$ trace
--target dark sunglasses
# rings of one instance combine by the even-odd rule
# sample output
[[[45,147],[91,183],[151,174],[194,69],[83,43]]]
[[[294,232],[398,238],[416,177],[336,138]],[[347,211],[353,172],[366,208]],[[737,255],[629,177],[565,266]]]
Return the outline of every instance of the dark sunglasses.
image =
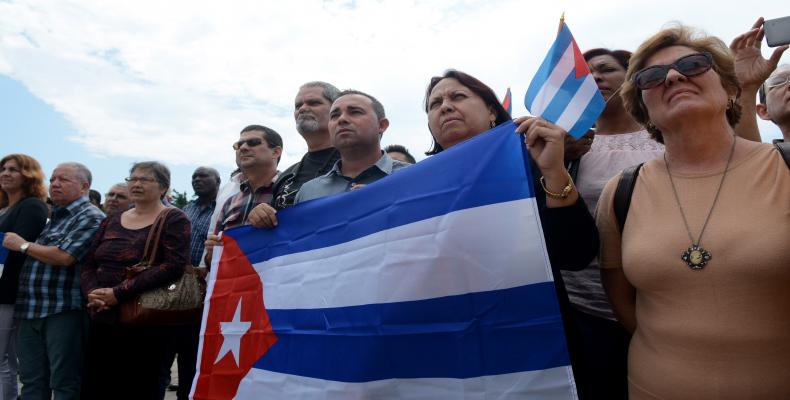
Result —
[[[713,61],[712,56],[708,53],[696,53],[679,58],[674,63],[667,65],[654,65],[643,69],[634,74],[633,81],[636,87],[641,90],[645,90],[655,87],[664,83],[670,69],[673,69],[687,77],[691,77],[699,75],[709,70],[713,65]]]
[[[233,144],[233,148],[234,150],[238,150],[240,149],[242,145],[246,144],[250,147],[254,147],[259,145],[263,143],[263,139],[257,138],[250,138],[252,139],[242,140],[238,141]]]

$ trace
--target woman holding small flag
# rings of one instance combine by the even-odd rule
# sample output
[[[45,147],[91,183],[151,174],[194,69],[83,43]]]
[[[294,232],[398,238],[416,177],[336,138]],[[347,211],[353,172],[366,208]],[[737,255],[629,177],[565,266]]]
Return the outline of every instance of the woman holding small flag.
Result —
[[[44,201],[46,197],[46,189],[44,183],[44,174],[38,161],[24,154],[13,154],[3,157],[0,163],[0,232],[19,235],[27,242],[34,242],[42,231],[47,221],[48,209]],[[10,247],[4,242],[10,253],[4,263],[0,259],[0,400],[13,400],[17,398],[17,354],[15,348],[16,327],[13,318],[20,271],[26,258],[26,246],[23,250],[16,246]]]
[[[593,220],[564,166],[563,158],[565,130],[543,119],[535,117],[522,117],[513,121],[518,125],[516,132],[524,134],[534,173],[534,188],[549,259],[554,270],[555,286],[563,319],[572,364],[576,373],[576,350],[579,340],[578,335],[568,319],[570,305],[558,267],[576,270],[586,267],[598,251],[598,238]],[[502,123],[511,122],[511,117],[498,101],[492,89],[474,77],[456,70],[448,70],[441,76],[433,77],[427,89],[425,99],[425,109],[428,115],[428,125],[434,141],[432,149],[426,155],[435,154],[482,133]]]
[[[615,212],[619,175],[607,184],[598,203],[597,218],[602,240],[600,259],[602,279],[619,321],[633,333],[628,356],[629,395],[631,399],[756,399],[785,398],[790,391],[786,365],[790,355],[787,339],[790,328],[790,293],[786,288],[790,273],[790,172],[781,155],[772,146],[738,138],[734,130],[742,112],[738,101],[741,90],[731,52],[719,38],[704,35],[682,25],[662,30],[644,42],[632,56],[622,93],[626,110],[651,133],[652,137],[666,145],[664,157],[645,162],[635,180],[629,210],[618,219]]]

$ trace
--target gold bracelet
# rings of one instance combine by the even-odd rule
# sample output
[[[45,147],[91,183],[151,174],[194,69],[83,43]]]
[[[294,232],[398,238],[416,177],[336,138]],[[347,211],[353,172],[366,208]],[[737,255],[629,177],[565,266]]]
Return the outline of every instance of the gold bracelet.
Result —
[[[569,174],[568,177],[569,179],[567,184],[560,193],[555,193],[548,190],[545,185],[545,181],[543,176],[540,177],[539,181],[546,195],[554,199],[566,199],[573,189],[574,187],[574,183],[571,176]]]

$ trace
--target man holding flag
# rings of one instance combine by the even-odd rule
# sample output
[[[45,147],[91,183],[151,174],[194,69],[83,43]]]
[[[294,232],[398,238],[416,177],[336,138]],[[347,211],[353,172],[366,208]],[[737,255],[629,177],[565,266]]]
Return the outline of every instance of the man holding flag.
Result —
[[[261,230],[245,227],[225,232],[218,265],[212,269],[198,376],[193,393],[195,399],[250,398],[462,398],[469,395],[505,398],[574,398],[574,389],[558,306],[522,141],[509,123],[361,189],[313,200],[278,213],[279,227]],[[472,169],[467,165],[470,157],[480,160]]]
[[[318,198],[278,213],[279,228],[262,230],[245,227],[226,231],[211,277],[203,326],[200,371],[192,391],[195,399],[287,397],[331,399],[360,398],[576,398],[576,393],[557,299],[531,177],[529,153],[512,123],[506,121],[498,127],[457,144],[435,156],[359,190]]]

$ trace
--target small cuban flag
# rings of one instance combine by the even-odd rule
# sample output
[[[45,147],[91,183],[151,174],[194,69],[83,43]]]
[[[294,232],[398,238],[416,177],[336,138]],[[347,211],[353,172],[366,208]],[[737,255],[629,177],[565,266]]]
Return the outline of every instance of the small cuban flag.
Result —
[[[512,98],[511,89],[512,88],[508,87],[504,98],[502,102],[502,105],[508,113],[512,115]]]
[[[529,86],[525,98],[525,105],[531,114],[539,116],[563,128],[572,136],[578,139],[593,125],[605,107],[605,101],[598,89],[595,81],[580,50],[564,20],[561,19],[559,32],[554,43]]]
[[[279,226],[273,229],[236,228],[223,232],[223,245],[215,248],[201,332],[197,375],[191,393],[194,400],[267,399],[332,400],[363,399],[523,399],[576,400],[575,388],[556,293],[539,218],[527,150],[513,123],[506,123],[358,190],[309,201],[278,213]]]
[[[0,245],[0,277],[2,276],[4,269],[4,265],[7,257],[9,253],[8,249]],[[4,239],[5,234],[0,232],[0,242],[1,244]]]

